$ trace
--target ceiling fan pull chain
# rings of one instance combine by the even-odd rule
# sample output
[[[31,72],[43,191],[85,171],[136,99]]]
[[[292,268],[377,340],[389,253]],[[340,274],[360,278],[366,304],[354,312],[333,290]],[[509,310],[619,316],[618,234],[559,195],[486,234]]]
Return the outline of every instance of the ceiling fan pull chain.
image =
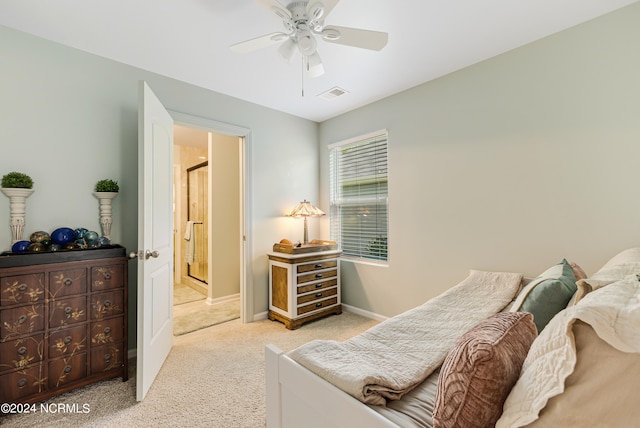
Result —
[[[304,60],[304,55],[302,55],[301,64],[301,95],[304,99],[304,73],[305,75],[304,65],[305,61]]]

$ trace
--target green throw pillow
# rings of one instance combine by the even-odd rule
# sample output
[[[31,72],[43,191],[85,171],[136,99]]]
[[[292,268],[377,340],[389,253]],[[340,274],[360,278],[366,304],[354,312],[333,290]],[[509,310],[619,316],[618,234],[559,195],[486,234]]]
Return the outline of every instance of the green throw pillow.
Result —
[[[575,276],[572,268],[565,258],[559,264],[553,266],[545,271],[534,281],[539,282],[527,295],[519,311],[532,313],[534,317],[534,322],[539,334],[550,320],[559,312],[564,309],[577,289]]]

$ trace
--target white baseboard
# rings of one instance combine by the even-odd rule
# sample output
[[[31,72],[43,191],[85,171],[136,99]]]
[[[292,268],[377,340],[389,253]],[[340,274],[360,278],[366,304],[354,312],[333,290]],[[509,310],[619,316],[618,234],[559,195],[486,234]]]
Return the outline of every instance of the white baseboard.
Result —
[[[253,321],[259,321],[268,319],[268,311],[264,311],[264,312],[256,314],[254,314],[253,319]]]
[[[240,298],[240,294],[238,293],[213,299],[209,298],[206,299],[206,304],[210,305],[214,305],[224,303],[235,300],[239,300]]]
[[[385,316],[372,312],[361,309],[353,306],[347,305],[343,303],[342,306],[344,310],[367,318],[379,321],[383,321],[389,318]]]

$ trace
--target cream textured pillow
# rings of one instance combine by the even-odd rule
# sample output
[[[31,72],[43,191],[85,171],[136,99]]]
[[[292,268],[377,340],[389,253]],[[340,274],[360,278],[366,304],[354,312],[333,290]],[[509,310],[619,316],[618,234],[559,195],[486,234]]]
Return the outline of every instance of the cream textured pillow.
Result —
[[[433,418],[433,427],[466,428],[494,426],[502,412],[503,403],[519,376],[522,364],[531,345],[537,336],[537,331],[532,314],[519,312],[503,312],[492,316],[483,321],[462,336],[447,356],[442,366],[437,388]]]

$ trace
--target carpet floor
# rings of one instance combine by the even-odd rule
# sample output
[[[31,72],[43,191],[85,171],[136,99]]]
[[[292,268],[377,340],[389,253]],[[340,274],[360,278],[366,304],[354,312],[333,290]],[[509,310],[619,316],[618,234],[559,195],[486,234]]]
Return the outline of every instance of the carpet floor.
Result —
[[[174,305],[180,305],[182,304],[205,299],[206,295],[201,293],[194,289],[188,286],[181,284],[174,284]]]
[[[174,306],[173,323],[174,336],[178,336],[207,327],[229,321],[240,317],[240,301],[238,299],[227,302],[210,305],[203,300],[199,300]]]
[[[23,427],[174,427],[253,428],[264,428],[266,420],[264,370],[264,346],[271,342],[287,352],[313,339],[344,340],[378,323],[352,313],[346,312],[337,316],[331,316],[304,325],[297,330],[289,331],[280,323],[266,320],[243,325],[238,319],[173,338],[174,345],[144,401],[137,403],[135,399],[135,364],[130,365],[130,379],[125,383],[119,379],[100,382],[48,400],[45,404],[77,404],[81,410],[86,403],[89,411],[85,413],[45,413],[38,410],[33,413],[0,417],[0,425],[8,428]]]

